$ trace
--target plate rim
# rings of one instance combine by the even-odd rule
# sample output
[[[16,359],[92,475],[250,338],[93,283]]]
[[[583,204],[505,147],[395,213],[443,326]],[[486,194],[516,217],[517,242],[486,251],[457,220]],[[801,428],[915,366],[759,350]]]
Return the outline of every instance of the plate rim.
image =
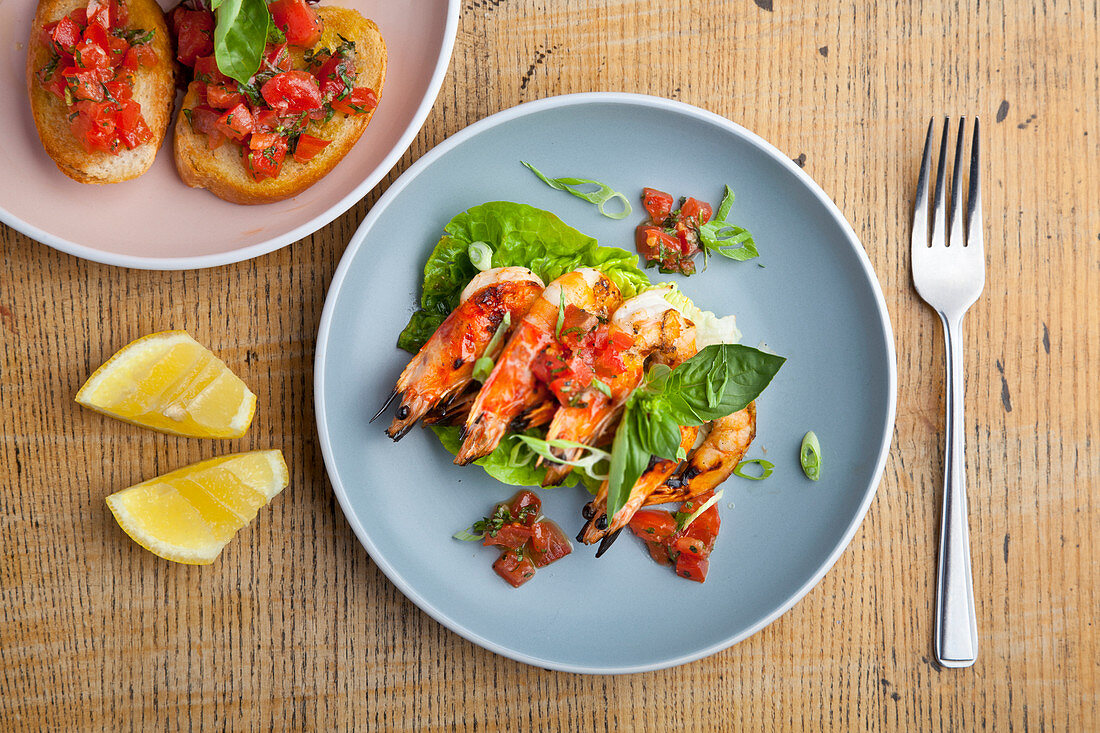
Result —
[[[0,202],[0,221],[23,234],[42,244],[82,259],[114,266],[143,270],[194,270],[242,262],[278,250],[315,233],[346,212],[369,193],[393,168],[408,149],[422,128],[437,99],[453,53],[461,11],[460,0],[447,0],[447,15],[440,55],[428,84],[427,92],[395,145],[383,159],[355,188],[315,217],[287,232],[259,243],[225,252],[184,257],[147,257],[107,252],[52,234],[9,212]],[[158,154],[163,154],[163,145]]]
[[[314,366],[314,401],[318,435],[326,472],[347,522],[372,560],[402,594],[433,619],[461,637],[501,656],[545,669],[582,674],[631,674],[670,668],[702,659],[724,650],[753,635],[781,617],[817,586],[851,543],[878,492],[890,450],[896,418],[897,390],[896,350],[892,325],[882,288],[860,239],[837,205],[809,175],[767,140],[723,116],[683,102],[644,94],[620,92],[587,92],[559,95],[522,103],[477,121],[442,141],[409,167],[378,200],[352,236],[330,283],[318,328]],[[831,217],[838,223],[871,286],[886,346],[888,402],[882,439],[869,486],[843,536],[810,579],[768,615],[746,629],[700,650],[648,664],[599,666],[564,663],[516,651],[473,632],[428,601],[404,579],[374,545],[350,504],[347,492],[336,469],[326,417],[324,393],[328,338],[338,297],[351,264],[377,220],[406,187],[438,159],[466,141],[500,124],[551,109],[595,103],[607,103],[655,108],[678,113],[719,126],[749,142],[791,172],[822,203]]]

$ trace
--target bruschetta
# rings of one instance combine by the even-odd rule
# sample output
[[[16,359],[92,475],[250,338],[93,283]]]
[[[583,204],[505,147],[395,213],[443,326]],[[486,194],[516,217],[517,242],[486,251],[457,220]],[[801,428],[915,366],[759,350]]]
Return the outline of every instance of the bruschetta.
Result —
[[[31,108],[41,143],[61,171],[78,182],[101,184],[120,182],[135,178],[148,170],[167,131],[174,103],[176,66],[164,15],[155,0],[41,0],[37,7],[28,46],[26,75]]]
[[[186,185],[206,189],[222,199],[239,204],[265,204],[295,196],[325,176],[352,149],[368,125],[382,91],[386,70],[386,46],[376,25],[353,10],[336,7],[311,8],[304,0],[277,0],[269,5],[276,31],[269,35],[259,70],[243,84],[221,73],[214,55],[199,55],[193,50],[202,44],[202,36],[188,34],[188,28],[209,25],[190,9],[173,16],[181,62],[193,61],[194,80],[190,83],[175,125],[174,148],[177,170]]]

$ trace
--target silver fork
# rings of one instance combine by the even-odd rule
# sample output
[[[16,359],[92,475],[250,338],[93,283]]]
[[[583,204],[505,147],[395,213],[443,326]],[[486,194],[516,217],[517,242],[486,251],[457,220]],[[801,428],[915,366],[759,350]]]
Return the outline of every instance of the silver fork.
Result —
[[[912,230],[912,275],[917,292],[941,316],[946,344],[946,437],[944,490],[937,578],[937,593],[934,648],[940,666],[965,668],[976,662],[978,641],[969,545],[965,485],[963,352],[961,335],[963,315],[981,294],[985,279],[985,261],[981,217],[979,121],[975,118],[971,149],[966,230],[964,234],[960,197],[965,136],[965,117],[960,119],[950,192],[950,231],[946,230],[943,195],[950,120],[945,118],[938,160],[932,208],[931,237],[929,233],[928,183],[935,119],[930,120],[918,182]]]

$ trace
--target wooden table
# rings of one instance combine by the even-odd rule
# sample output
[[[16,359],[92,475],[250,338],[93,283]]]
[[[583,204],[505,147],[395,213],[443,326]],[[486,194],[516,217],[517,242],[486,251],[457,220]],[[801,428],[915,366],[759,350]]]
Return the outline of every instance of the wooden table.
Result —
[[[464,0],[454,59],[433,113],[399,167],[364,201],[314,236],[254,261],[197,272],[142,272],[83,262],[0,227],[4,267],[0,273],[0,476],[0,728],[21,730],[165,729],[556,730],[674,729],[1081,730],[1100,726],[1097,526],[1100,519],[1100,20],[1097,0],[991,3],[770,1],[696,2]],[[485,652],[438,625],[395,590],[352,536],[327,483],[315,434],[312,395],[314,340],[327,286],[348,239],[374,200],[411,162],[452,133],[496,111],[533,98],[591,90],[627,90],[676,98],[715,111],[760,133],[804,166],[849,217],[875,266],[890,309],[899,351],[899,402],[892,451],[878,496],[851,546],[821,584],[780,620],[734,648],[681,668],[633,676],[591,677],[542,671]],[[292,470],[291,487],[207,569],[163,562],[130,542],[111,519],[102,498],[113,490],[227,449],[225,444],[164,437],[101,418],[76,406],[71,396],[93,368],[129,339],[168,327],[185,328],[229,362],[260,396],[259,419],[233,449],[282,447]],[[907,254],[909,208],[925,127],[931,115],[981,114],[985,132],[987,288],[967,319],[966,355],[971,533],[982,654],[972,670],[939,670],[932,659],[933,589],[942,459],[943,350],[937,320],[912,289]]]

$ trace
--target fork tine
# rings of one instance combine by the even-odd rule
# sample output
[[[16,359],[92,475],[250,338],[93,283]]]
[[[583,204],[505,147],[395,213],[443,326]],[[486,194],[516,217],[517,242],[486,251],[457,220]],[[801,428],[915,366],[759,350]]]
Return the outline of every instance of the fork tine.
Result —
[[[923,156],[918,179],[915,199],[911,239],[913,248],[925,248],[929,247],[928,238],[928,179],[932,147],[935,117],[929,122]]]
[[[982,227],[981,194],[980,179],[980,148],[979,119],[975,117],[972,143],[968,199],[967,226],[967,246],[981,248],[984,253],[984,241]]]
[[[964,246],[962,210],[959,204],[961,192],[963,185],[961,177],[965,138],[965,117],[960,117],[951,183],[949,216],[950,220],[950,228],[946,246]]]
[[[945,235],[945,211],[943,197],[943,192],[945,179],[946,157],[949,128],[950,123],[949,118],[945,118],[937,167],[937,172],[932,204],[933,210],[931,241],[932,247],[945,246],[946,242]]]

